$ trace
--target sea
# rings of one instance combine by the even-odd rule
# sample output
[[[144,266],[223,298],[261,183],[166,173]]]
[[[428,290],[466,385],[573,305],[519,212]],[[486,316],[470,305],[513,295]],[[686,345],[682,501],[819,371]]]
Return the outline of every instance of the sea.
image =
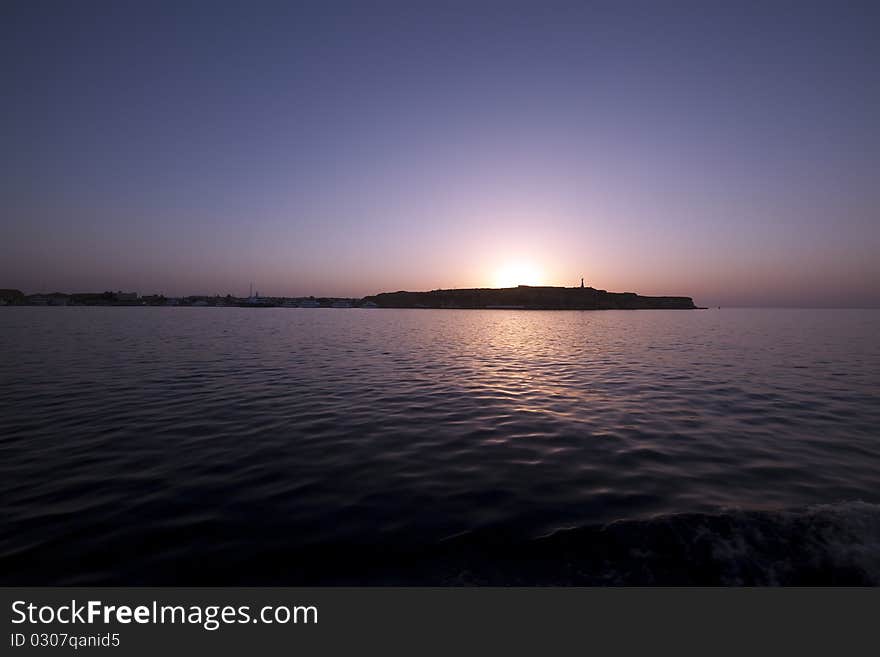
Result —
[[[0,583],[9,585],[880,585],[880,310],[741,309],[610,311],[122,307],[0,307]]]

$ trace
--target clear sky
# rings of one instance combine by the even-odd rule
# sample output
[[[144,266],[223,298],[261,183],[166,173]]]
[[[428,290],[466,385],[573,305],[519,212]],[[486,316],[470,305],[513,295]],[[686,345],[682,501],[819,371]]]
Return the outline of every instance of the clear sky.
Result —
[[[706,305],[880,305],[880,2],[587,2],[242,2],[5,2],[0,6],[0,285],[30,292],[126,290],[171,294],[246,294],[252,280],[263,294],[356,296],[388,290],[532,283],[575,285],[583,275],[593,287],[650,294],[685,294]]]

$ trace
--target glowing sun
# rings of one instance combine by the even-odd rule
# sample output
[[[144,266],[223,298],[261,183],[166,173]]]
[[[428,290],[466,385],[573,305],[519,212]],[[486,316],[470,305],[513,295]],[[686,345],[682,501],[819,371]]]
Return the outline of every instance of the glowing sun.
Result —
[[[504,288],[515,287],[519,285],[525,285],[538,286],[544,284],[544,276],[542,271],[537,267],[529,263],[521,262],[507,263],[496,271],[493,276],[492,286],[498,288]]]

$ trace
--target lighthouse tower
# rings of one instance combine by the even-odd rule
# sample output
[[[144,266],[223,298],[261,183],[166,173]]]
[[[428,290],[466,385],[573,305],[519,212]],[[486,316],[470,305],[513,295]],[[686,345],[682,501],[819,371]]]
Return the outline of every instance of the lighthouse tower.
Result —
[[[583,289],[584,289],[585,285],[584,284],[584,279],[582,276],[581,281],[580,288]]]

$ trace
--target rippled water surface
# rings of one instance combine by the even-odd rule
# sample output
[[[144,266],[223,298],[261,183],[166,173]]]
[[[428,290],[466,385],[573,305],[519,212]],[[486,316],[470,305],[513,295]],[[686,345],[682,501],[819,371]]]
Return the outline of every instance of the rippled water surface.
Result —
[[[535,583],[721,582],[766,583],[830,580],[877,583],[880,566],[880,311],[809,310],[613,311],[587,312],[185,308],[2,308],[0,312],[0,502],[4,530],[0,540],[0,579],[8,583]],[[796,556],[787,546],[808,544],[813,551]]]

